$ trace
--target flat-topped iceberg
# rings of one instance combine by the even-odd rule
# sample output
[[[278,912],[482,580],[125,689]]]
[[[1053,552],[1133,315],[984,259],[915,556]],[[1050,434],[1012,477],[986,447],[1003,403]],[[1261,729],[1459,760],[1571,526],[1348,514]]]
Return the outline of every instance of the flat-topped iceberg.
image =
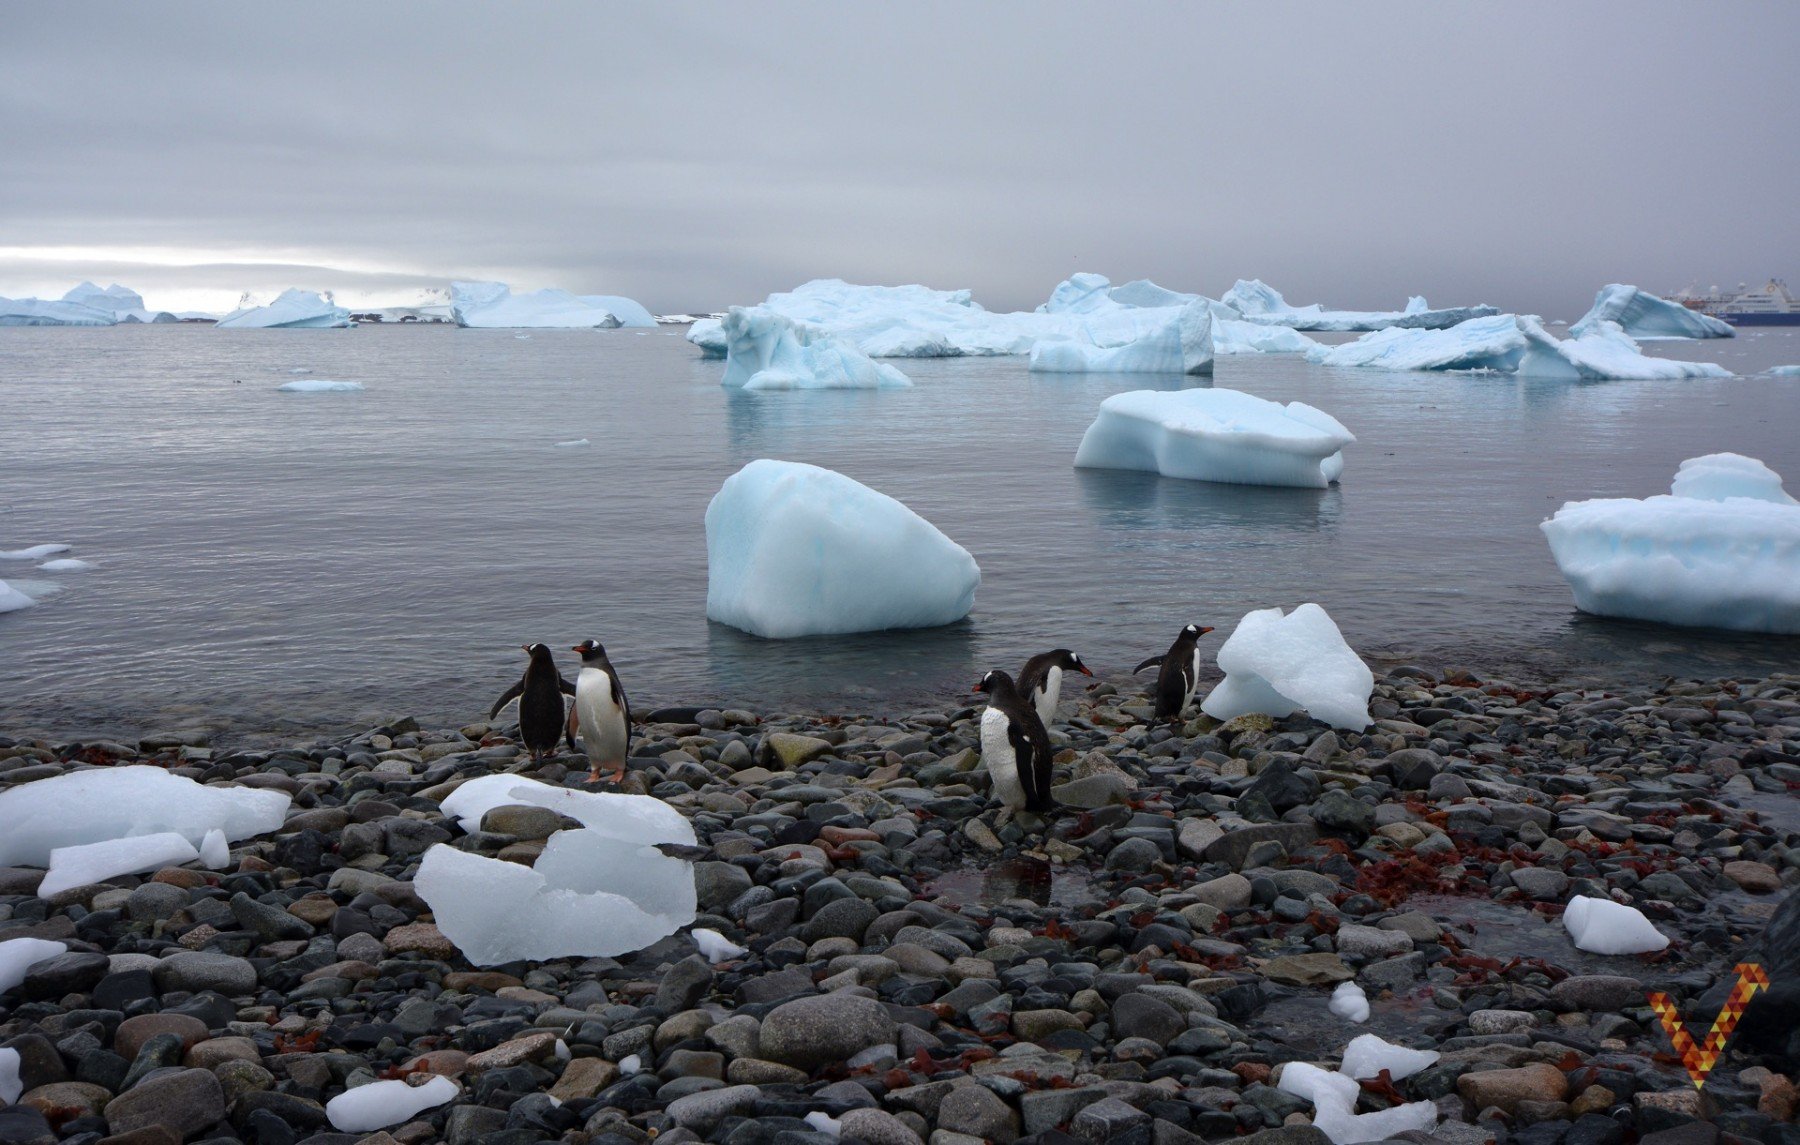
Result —
[[[1577,607],[1585,612],[1681,625],[1800,635],[1800,506],[1782,490],[1778,475],[1757,460],[1734,454],[1715,454],[1684,461],[1669,494],[1642,499],[1608,498],[1567,503],[1541,525],[1558,568],[1570,585]]]
[[[1256,712],[1278,718],[1303,709],[1317,720],[1358,732],[1372,723],[1368,708],[1374,682],[1372,672],[1343,639],[1340,630],[1321,606],[1309,602],[1284,615],[1279,606],[1247,613],[1217,652],[1217,664],[1227,674],[1202,703],[1203,712],[1221,721]]]
[[[1724,321],[1651,294],[1631,285],[1611,284],[1601,288],[1591,309],[1568,329],[1571,336],[1578,337],[1605,322],[1616,323],[1625,334],[1635,339],[1660,338],[1712,338],[1735,337],[1735,329]]]
[[[1407,371],[1490,371],[1573,380],[1671,379],[1730,376],[1728,371],[1716,365],[1647,357],[1616,323],[1598,322],[1578,336],[1560,340],[1549,334],[1534,316],[1502,314],[1472,319],[1446,329],[1391,328],[1372,332],[1348,344],[1316,347],[1306,353],[1309,361],[1319,365]]]
[[[1029,369],[1036,372],[1148,372],[1209,375],[1213,372],[1214,354],[1211,310],[1208,301],[1200,299],[1170,311],[1167,322],[1119,346],[1101,347],[1071,340],[1039,341],[1030,352]]]
[[[175,314],[163,311],[151,311],[146,308],[143,298],[138,293],[116,283],[103,289],[91,282],[84,281],[64,294],[63,301],[77,304],[112,313],[117,323],[171,324],[180,321]]]
[[[544,289],[529,293],[514,294],[507,284],[496,282],[454,282],[451,291],[450,314],[456,325],[471,328],[531,328],[606,329],[622,327],[655,327],[655,319],[640,303],[621,296],[594,295],[578,296],[561,289]]]
[[[649,310],[635,300],[623,296],[603,295],[578,295],[581,301],[609,312],[618,320],[619,326],[629,328],[655,328],[658,324],[656,318]]]
[[[904,504],[830,469],[762,458],[727,478],[705,515],[708,557],[707,617],[762,637],[776,638],[941,626],[964,618],[971,610],[981,574],[973,556]]]
[[[349,311],[336,305],[319,293],[291,287],[266,306],[241,307],[218,321],[217,327],[223,329],[270,328],[289,329],[349,328],[353,325]]]
[[[1220,300],[1241,314],[1244,320],[1254,323],[1286,326],[1298,330],[1335,331],[1371,331],[1397,327],[1416,329],[1437,329],[1450,327],[1471,319],[1498,314],[1497,308],[1485,305],[1431,309],[1420,296],[1410,299],[1405,310],[1380,312],[1326,311],[1319,303],[1298,307],[1289,305],[1279,292],[1259,280],[1240,280]]]
[[[1178,478],[1228,483],[1325,488],[1343,473],[1342,448],[1356,438],[1332,416],[1300,402],[1282,404],[1230,389],[1200,388],[1175,391],[1132,391],[1107,397],[1079,445],[1075,467],[1143,470]]]
[[[722,385],[749,390],[898,388],[912,385],[909,379],[894,367],[873,360],[849,341],[797,322],[765,307],[732,307],[721,327],[727,344],[727,358]]]
[[[172,832],[199,848],[209,832],[220,829],[231,842],[280,829],[292,798],[279,791],[241,787],[207,786],[147,764],[75,771],[18,785],[0,792],[0,851],[0,866],[20,865],[47,866],[55,849]]]
[[[34,298],[14,299],[0,297],[0,327],[11,326],[109,326],[117,324],[118,319],[113,312],[74,302],[43,300]]]

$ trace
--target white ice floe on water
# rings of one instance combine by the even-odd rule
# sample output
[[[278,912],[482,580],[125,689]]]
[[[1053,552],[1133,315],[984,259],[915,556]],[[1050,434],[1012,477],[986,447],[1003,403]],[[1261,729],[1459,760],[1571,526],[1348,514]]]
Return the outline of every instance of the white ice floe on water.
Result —
[[[1199,299],[1171,312],[1168,321],[1130,341],[1109,348],[1071,340],[1040,340],[1031,351],[1028,368],[1035,372],[1149,372],[1209,375],[1213,372],[1214,356],[1213,322],[1209,302]]]
[[[1736,336],[1735,328],[1722,320],[1648,293],[1634,286],[1610,283],[1597,292],[1594,304],[1584,316],[1569,327],[1569,334],[1578,337],[1605,321],[1617,324],[1631,338],[1727,338]]]
[[[570,448],[587,446],[592,443],[586,438],[569,440],[556,442],[554,447],[561,448]]]
[[[1304,1062],[1290,1061],[1281,1067],[1280,1090],[1311,1101],[1314,1106],[1313,1125],[1327,1135],[1335,1145],[1350,1145],[1393,1138],[1409,1130],[1428,1132],[1437,1125],[1436,1105],[1429,1101],[1408,1103],[1377,1112],[1358,1115],[1354,1111],[1362,1089],[1356,1079],[1344,1073],[1331,1071]]]
[[[723,322],[722,330],[727,343],[727,361],[721,384],[750,390],[899,388],[912,385],[909,379],[896,368],[873,360],[850,342],[796,322],[768,309],[733,307]]]
[[[1335,1015],[1348,1021],[1359,1023],[1367,1021],[1371,1011],[1365,992],[1353,982],[1343,982],[1334,990],[1329,1003],[1330,1012]]]
[[[456,820],[459,827],[468,834],[477,831],[485,814],[498,806],[521,805],[547,807],[615,838],[646,844],[669,843],[694,846],[697,842],[691,823],[674,808],[659,799],[601,791],[580,791],[559,787],[517,775],[504,774],[478,777],[459,785],[440,805],[445,816]]]
[[[361,382],[345,380],[319,379],[289,381],[277,387],[278,392],[299,393],[342,392],[361,392],[365,389]]]
[[[714,318],[703,318],[695,320],[686,335],[686,340],[701,349],[704,357],[708,358],[721,359],[727,356],[728,344],[723,328],[723,320]]]
[[[1527,344],[1515,370],[1522,376],[1584,380],[1669,380],[1700,377],[1730,377],[1730,371],[1718,365],[1649,357],[1641,353],[1639,345],[1614,322],[1598,321],[1578,335],[1572,327],[1570,339],[1557,339],[1544,330],[1535,318],[1519,315],[1518,324]]]
[[[421,1085],[414,1086],[403,1080],[374,1081],[358,1086],[332,1098],[325,1105],[326,1116],[334,1128],[347,1133],[366,1133],[402,1123],[425,1111],[450,1102],[461,1094],[461,1088],[449,1077],[433,1076]]]
[[[19,986],[32,965],[67,952],[68,947],[64,942],[34,938],[18,938],[0,942],[0,996]]]
[[[266,306],[242,307],[219,320],[216,329],[276,328],[285,329],[350,328],[353,324],[348,310],[338,306],[319,293],[291,287]]]
[[[732,942],[717,931],[706,928],[693,928],[690,933],[700,953],[715,965],[738,958],[749,952],[747,947],[740,946]]]
[[[196,846],[215,828],[233,841],[279,830],[292,799],[280,791],[240,787],[206,786],[147,764],[77,771],[21,784],[0,792],[0,823],[8,826],[0,835],[0,865],[47,866],[54,849],[174,831]]]
[[[1306,602],[1285,615],[1279,607],[1253,611],[1245,615],[1218,651],[1217,664],[1227,674],[1202,703],[1203,712],[1221,721],[1256,712],[1278,718],[1303,709],[1316,720],[1350,730],[1362,730],[1372,722],[1368,709],[1374,681],[1373,673],[1344,640],[1337,626],[1321,606]]]
[[[624,326],[655,326],[654,318],[637,302],[617,296],[578,296],[561,289],[545,289],[529,293],[514,294],[506,284],[497,282],[457,282],[452,284],[451,315],[457,325],[472,328],[533,328],[606,329]]]
[[[1106,398],[1077,449],[1075,467],[1143,470],[1177,478],[1229,483],[1325,488],[1343,473],[1342,449],[1356,438],[1332,416],[1299,402],[1285,405],[1231,389],[1200,388],[1172,391],[1131,391]]]
[[[1681,625],[1788,634],[1800,633],[1800,506],[1781,489],[1780,477],[1757,460],[1734,454],[1715,454],[1684,461],[1669,494],[1642,499],[1606,498],[1566,503],[1542,526],[1558,568],[1570,585],[1577,607],[1585,612]]]
[[[95,563],[73,558],[65,558],[48,561],[35,567],[40,571],[60,573],[82,572],[94,570],[98,567]]]
[[[16,1048],[0,1048],[0,1107],[10,1106],[15,1103],[22,1094],[23,1088],[20,1070],[21,1064],[21,1054]]]
[[[834,471],[800,463],[763,459],[752,462],[726,480],[705,514],[708,560],[707,617],[759,636],[777,638],[939,626],[955,622],[970,613],[981,574],[971,554],[901,502]]]
[[[67,544],[41,544],[17,550],[0,551],[0,560],[15,561],[37,561],[46,557],[71,551],[71,546]]]
[[[1791,364],[1789,365],[1781,365],[1770,368],[1764,373],[1774,376],[1800,376],[1800,364]]]
[[[1379,312],[1327,311],[1317,304],[1298,307],[1290,306],[1278,291],[1259,280],[1239,280],[1222,298],[1221,302],[1239,312],[1245,321],[1261,324],[1279,325],[1299,330],[1332,331],[1370,331],[1390,328],[1437,329],[1450,327],[1471,319],[1497,314],[1497,308],[1485,305],[1431,309],[1422,297],[1412,297],[1404,310]]]
[[[1344,1052],[1339,1072],[1353,1078],[1375,1078],[1385,1069],[1391,1080],[1398,1081],[1411,1076],[1437,1063],[1442,1055],[1437,1051],[1421,1051],[1393,1044],[1373,1034],[1363,1034],[1351,1040]]]
[[[1562,916],[1563,923],[1577,949],[1604,955],[1620,955],[1653,953],[1667,947],[1670,941],[1636,908],[1605,899],[1576,895],[1569,901]]]
[[[99,883],[121,875],[151,871],[195,861],[200,857],[196,846],[182,835],[174,832],[160,832],[57,848],[51,851],[47,872],[37,892],[41,896],[49,896],[71,888]]]
[[[0,613],[15,611],[30,607],[36,604],[35,599],[10,585],[5,580],[0,580]]]

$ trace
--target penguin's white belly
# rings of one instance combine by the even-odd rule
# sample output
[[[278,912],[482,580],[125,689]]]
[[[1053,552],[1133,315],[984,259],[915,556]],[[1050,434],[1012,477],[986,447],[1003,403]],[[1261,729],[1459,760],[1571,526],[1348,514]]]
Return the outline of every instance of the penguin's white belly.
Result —
[[[1043,685],[1034,693],[1034,703],[1037,713],[1047,729],[1052,724],[1059,700],[1063,673],[1062,668],[1053,666],[1048,670]]]
[[[1027,802],[1018,771],[1018,759],[1008,736],[1009,718],[1002,712],[990,706],[983,715],[981,723],[981,741],[983,761],[991,777],[994,795],[1006,806],[1015,810],[1023,808]]]
[[[1183,712],[1188,707],[1197,691],[1201,657],[1200,651],[1197,647],[1194,652],[1188,675],[1186,690],[1182,706]]]
[[[624,760],[627,744],[627,727],[623,711],[612,698],[612,681],[607,673],[600,669],[583,668],[577,678],[575,701],[579,735],[586,753],[593,763],[614,763]]]

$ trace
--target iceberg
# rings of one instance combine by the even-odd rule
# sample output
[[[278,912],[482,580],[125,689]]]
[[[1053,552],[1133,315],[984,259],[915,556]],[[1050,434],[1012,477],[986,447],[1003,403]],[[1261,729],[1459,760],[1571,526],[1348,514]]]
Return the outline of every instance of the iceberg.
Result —
[[[1355,441],[1354,436],[1330,415],[1299,402],[1282,404],[1230,389],[1201,388],[1175,391],[1131,391],[1106,398],[1078,447],[1075,467],[1145,470],[1176,478],[1230,483],[1325,488],[1343,471],[1342,447]]]
[[[726,479],[704,515],[708,557],[707,617],[762,637],[774,638],[941,626],[964,618],[972,608],[981,573],[971,554],[899,501],[832,470],[799,463],[760,458]]]
[[[1669,380],[1698,377],[1729,377],[1731,372],[1717,365],[1647,357],[1641,353],[1638,344],[1614,322],[1599,321],[1577,336],[1559,340],[1548,334],[1534,317],[1520,316],[1517,322],[1528,344],[1516,367],[1519,375],[1577,380]]]
[[[22,983],[30,968],[37,963],[67,952],[68,947],[64,942],[34,938],[19,938],[0,942],[0,995],[4,995]]]
[[[79,559],[66,558],[52,560],[36,566],[40,571],[57,572],[81,572],[90,571],[98,567],[95,563]]]
[[[1223,303],[1240,313],[1244,320],[1254,323],[1285,326],[1298,330],[1335,331],[1373,331],[1396,327],[1414,329],[1438,329],[1452,327],[1468,320],[1499,314],[1497,308],[1485,305],[1431,309],[1422,297],[1412,297],[1404,311],[1391,312],[1325,311],[1319,304],[1297,307],[1290,306],[1278,291],[1259,280],[1240,280],[1220,299]]]
[[[1196,300],[1172,312],[1167,322],[1135,339],[1115,347],[1100,347],[1068,340],[1039,341],[1030,352],[1029,369],[1035,372],[1146,372],[1210,375],[1213,371],[1214,353],[1211,310],[1206,300]]]
[[[655,320],[644,307],[632,300],[617,296],[578,296],[564,290],[550,289],[515,295],[506,284],[495,282],[456,282],[452,285],[450,313],[457,325],[470,328],[549,328],[592,329],[655,326]]]
[[[1578,337],[1606,322],[1614,323],[1631,338],[1732,338],[1737,333],[1732,326],[1721,320],[1624,284],[1609,284],[1599,291],[1590,310],[1569,328],[1570,336]]]
[[[1684,461],[1672,485],[1672,493],[1643,499],[1607,498],[1567,503],[1541,525],[1558,568],[1570,585],[1577,607],[1585,612],[1673,624],[1769,633],[1800,634],[1800,506],[1782,490],[1779,476],[1758,461],[1735,454],[1715,454]]]
[[[621,296],[599,295],[580,295],[578,300],[607,311],[617,319],[619,326],[630,328],[655,328],[658,324],[656,318],[643,306],[634,300]]]
[[[269,328],[296,329],[349,328],[352,324],[349,311],[334,304],[319,293],[293,288],[285,291],[265,307],[241,307],[218,321],[217,328],[226,329]]]
[[[424,1111],[446,1104],[461,1095],[461,1088],[450,1078],[438,1075],[415,1087],[404,1080],[379,1080],[360,1085],[330,1099],[325,1106],[326,1117],[334,1128],[347,1133],[368,1133],[408,1121]]]
[[[1202,703],[1202,711],[1220,721],[1255,712],[1279,718],[1303,709],[1316,720],[1358,732],[1373,722],[1367,709],[1375,680],[1371,671],[1344,640],[1339,629],[1321,606],[1306,602],[1285,615],[1278,606],[1247,613],[1217,652],[1217,665],[1227,674]]]
[[[441,802],[444,815],[457,820],[459,827],[470,834],[478,830],[483,817],[497,806],[526,805],[550,808],[617,839],[649,845],[669,843],[691,846],[698,843],[691,824],[674,808],[659,799],[605,792],[584,792],[558,787],[517,775],[505,774],[479,777],[465,782]]]
[[[852,344],[761,307],[733,307],[721,325],[728,347],[722,385],[749,390],[828,389],[873,389],[911,386],[910,380],[895,367],[876,362]]]
[[[13,587],[3,580],[0,580],[0,613],[15,611],[33,606],[36,602],[33,598]]]
[[[1502,314],[1468,320],[1448,329],[1390,328],[1373,332],[1340,346],[1318,346],[1307,352],[1308,361],[1325,366],[1407,370],[1490,371],[1572,380],[1676,379],[1694,377],[1726,377],[1730,372],[1716,365],[1646,357],[1616,323],[1597,322],[1580,336],[1560,340],[1549,334],[1534,316]]]
[[[1563,923],[1577,948],[1584,951],[1605,955],[1644,954],[1664,950],[1670,941],[1636,908],[1606,899],[1577,895],[1569,901],[1562,916]]]
[[[1407,1103],[1376,1112],[1358,1115],[1354,1111],[1362,1089],[1357,1080],[1346,1073],[1329,1071],[1304,1062],[1290,1061],[1281,1067],[1279,1089],[1311,1101],[1314,1106],[1313,1125],[1327,1135],[1335,1145],[1351,1145],[1394,1138],[1409,1130],[1430,1132],[1437,1124],[1437,1107],[1430,1101]]]
[[[45,543],[18,550],[0,551],[0,560],[25,561],[40,560],[45,557],[71,551],[71,545],[56,543]]]
[[[169,831],[56,848],[50,852],[48,871],[37,891],[40,898],[76,887],[98,883],[122,875],[156,870],[197,860],[200,856],[197,847],[181,834]]]
[[[176,315],[168,312],[147,310],[141,295],[116,283],[104,289],[91,282],[84,281],[66,293],[62,300],[112,313],[117,323],[171,324],[180,321]]]
[[[1101,274],[1079,273],[1055,287],[1049,300],[1037,308],[1040,315],[1084,315],[1092,320],[1065,334],[1051,327],[1045,338],[1073,339],[1106,349],[1119,344],[1119,338],[1131,339],[1134,335],[1132,328],[1114,329],[1100,319],[1110,314],[1118,321],[1122,310],[1161,310],[1173,313],[1198,302],[1206,302],[1211,315],[1212,351],[1216,356],[1261,353],[1304,353],[1320,344],[1291,328],[1245,321],[1242,314],[1227,304],[1166,289],[1148,280],[1138,280],[1115,287]],[[1154,328],[1134,336],[1140,338],[1156,332]]]
[[[1774,376],[1789,377],[1800,376],[1800,364],[1779,365],[1764,371],[1769,375]]]
[[[40,300],[35,298],[15,299],[0,297],[0,327],[17,326],[109,326],[117,324],[118,320],[114,312],[72,302]]]
[[[197,847],[214,828],[222,831],[231,842],[281,829],[292,798],[275,790],[206,786],[147,764],[75,771],[14,786],[0,793],[0,821],[9,827],[0,834],[0,866],[22,865],[47,866],[55,849],[174,831]]]
[[[704,358],[721,359],[727,357],[728,345],[724,332],[722,320],[713,318],[701,318],[694,321],[686,336],[686,340],[700,348]]]
[[[278,392],[303,393],[326,392],[361,392],[365,387],[359,382],[343,380],[317,379],[305,379],[287,382],[277,387]]]

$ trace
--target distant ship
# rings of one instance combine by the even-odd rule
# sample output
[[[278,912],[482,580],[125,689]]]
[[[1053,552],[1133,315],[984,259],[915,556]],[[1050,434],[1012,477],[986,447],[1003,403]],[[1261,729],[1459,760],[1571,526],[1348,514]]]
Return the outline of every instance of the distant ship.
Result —
[[[1770,279],[1764,287],[1753,290],[1741,282],[1736,293],[1722,293],[1716,285],[1708,293],[1701,293],[1691,286],[1675,294],[1674,299],[1689,308],[1723,320],[1734,325],[1751,326],[1800,326],[1800,307],[1783,280]]]

